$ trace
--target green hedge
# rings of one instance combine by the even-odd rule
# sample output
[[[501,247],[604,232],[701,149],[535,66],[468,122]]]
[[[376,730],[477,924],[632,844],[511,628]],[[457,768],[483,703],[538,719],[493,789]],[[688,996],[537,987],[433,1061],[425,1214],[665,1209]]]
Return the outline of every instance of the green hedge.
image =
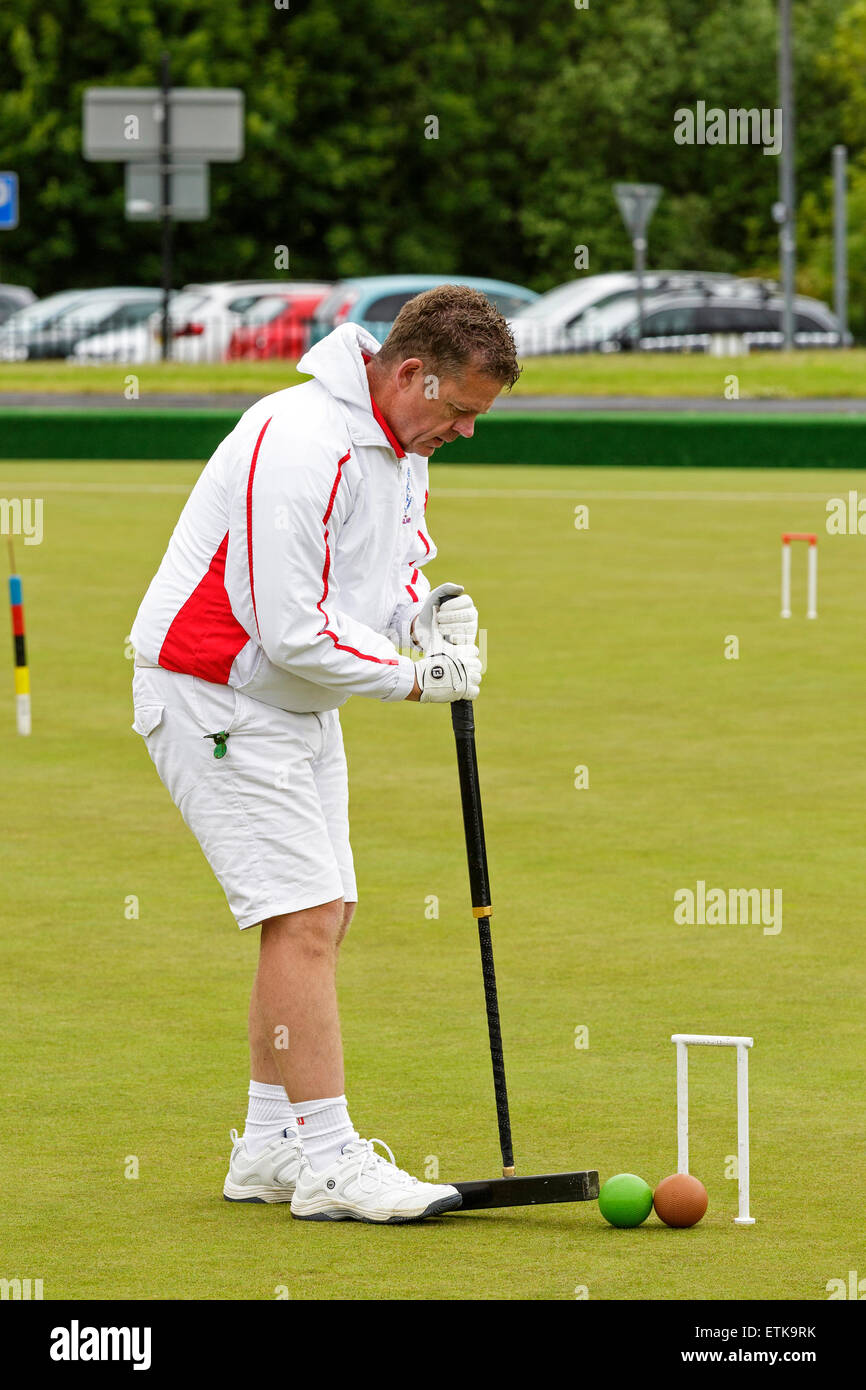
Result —
[[[693,413],[619,412],[529,413],[502,411],[479,421],[472,440],[457,440],[438,455],[449,463],[711,467],[716,466],[866,468],[866,416],[818,415],[759,416]],[[170,409],[36,409],[29,407],[0,409],[0,457],[7,459],[49,459],[205,460],[238,419],[237,411]]]

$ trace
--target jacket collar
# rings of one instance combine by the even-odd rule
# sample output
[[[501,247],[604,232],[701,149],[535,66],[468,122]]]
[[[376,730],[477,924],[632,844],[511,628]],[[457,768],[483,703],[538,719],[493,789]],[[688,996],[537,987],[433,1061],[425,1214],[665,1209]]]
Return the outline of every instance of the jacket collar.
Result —
[[[398,459],[402,459],[406,457],[406,453],[399,441],[393,433],[374,398],[370,396],[371,406],[373,415],[394,451]]]
[[[313,376],[336,401],[347,419],[350,435],[355,444],[383,446],[383,436],[399,461],[407,456],[370,393],[365,364],[379,351],[380,345],[376,339],[358,324],[349,322],[340,326],[311,348],[298,362],[298,371]]]

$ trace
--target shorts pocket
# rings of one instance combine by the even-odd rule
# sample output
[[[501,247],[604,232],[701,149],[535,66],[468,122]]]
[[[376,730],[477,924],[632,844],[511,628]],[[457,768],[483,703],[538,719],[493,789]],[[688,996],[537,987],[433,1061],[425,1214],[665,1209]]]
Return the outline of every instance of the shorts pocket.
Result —
[[[215,684],[194,676],[192,687],[190,706],[205,736],[221,731],[230,734],[236,730],[240,721],[241,711],[238,694],[234,687]]]
[[[165,708],[164,704],[151,704],[136,707],[132,729],[146,739],[162,722]]]

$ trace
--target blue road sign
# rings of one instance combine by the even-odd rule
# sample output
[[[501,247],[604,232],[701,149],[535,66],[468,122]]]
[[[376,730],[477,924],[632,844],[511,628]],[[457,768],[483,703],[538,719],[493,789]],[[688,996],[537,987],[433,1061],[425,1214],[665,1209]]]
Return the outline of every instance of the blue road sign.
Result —
[[[12,172],[0,172],[0,230],[11,230],[17,227],[19,214],[18,175]]]

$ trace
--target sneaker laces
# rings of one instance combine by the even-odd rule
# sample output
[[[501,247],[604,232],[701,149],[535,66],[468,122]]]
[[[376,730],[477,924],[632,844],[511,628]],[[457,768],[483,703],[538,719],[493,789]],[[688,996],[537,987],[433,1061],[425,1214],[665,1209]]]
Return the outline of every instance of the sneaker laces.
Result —
[[[358,1182],[361,1189],[366,1191],[366,1195],[373,1195],[384,1181],[403,1187],[417,1185],[418,1179],[397,1167],[395,1157],[386,1142],[376,1138],[368,1140],[357,1139],[354,1146],[362,1146],[367,1150],[358,1173]],[[368,1172],[373,1179],[373,1187],[364,1190],[363,1181],[364,1174]],[[379,1144],[387,1151],[388,1159],[374,1150],[374,1144]]]

